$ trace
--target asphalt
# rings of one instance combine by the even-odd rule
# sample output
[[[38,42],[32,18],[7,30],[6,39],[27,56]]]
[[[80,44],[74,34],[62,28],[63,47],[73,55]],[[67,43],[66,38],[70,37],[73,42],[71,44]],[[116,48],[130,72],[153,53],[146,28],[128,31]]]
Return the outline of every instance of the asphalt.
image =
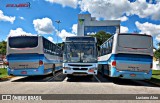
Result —
[[[118,79],[119,78],[102,77],[100,73],[92,78],[85,76],[83,77],[79,76],[68,78],[66,75],[62,74],[62,71],[58,71],[54,77],[51,75],[40,76],[20,77],[15,77],[8,81],[6,81],[0,82],[0,94],[121,94],[123,97],[123,94],[160,94],[160,87],[156,85],[149,83],[145,81],[132,80]],[[58,101],[53,101],[57,103],[60,102],[62,103],[65,102],[71,103],[76,101],[75,100],[71,101],[72,100],[60,100]],[[98,103],[96,102],[102,103],[107,101],[103,100],[95,100],[91,102],[93,103],[94,102]],[[92,101],[88,100],[82,101],[83,100],[79,100],[75,102],[84,102],[89,103]],[[119,102],[119,100],[116,100],[116,96],[114,101],[110,100],[107,102]],[[121,102],[133,102],[133,101],[125,100],[121,100]],[[137,102],[141,102],[143,101],[135,100],[137,101],[134,100],[134,103]],[[150,103],[150,101],[142,100],[146,103]],[[49,100],[45,102],[51,102]],[[159,102],[157,101],[153,101],[157,103]],[[36,102],[38,101],[33,101]]]

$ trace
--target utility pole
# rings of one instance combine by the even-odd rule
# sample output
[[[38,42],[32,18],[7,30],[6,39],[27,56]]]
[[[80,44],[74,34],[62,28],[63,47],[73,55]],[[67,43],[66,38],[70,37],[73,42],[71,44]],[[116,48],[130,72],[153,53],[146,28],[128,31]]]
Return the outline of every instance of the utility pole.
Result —
[[[59,24],[62,22],[59,20],[54,21],[58,24],[58,29],[57,40],[57,44],[58,46],[58,41],[59,29]]]

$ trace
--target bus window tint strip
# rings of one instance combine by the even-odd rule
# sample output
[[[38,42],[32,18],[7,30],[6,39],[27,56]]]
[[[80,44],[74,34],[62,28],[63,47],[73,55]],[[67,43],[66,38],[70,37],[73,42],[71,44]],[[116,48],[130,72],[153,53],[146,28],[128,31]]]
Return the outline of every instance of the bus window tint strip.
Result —
[[[80,37],[82,38],[76,37],[69,37],[71,38],[66,37],[66,41],[72,41],[76,42],[77,41],[82,41],[80,42],[85,41],[90,41],[94,42],[95,40],[95,38],[89,37]]]
[[[9,46],[12,48],[31,48],[39,46],[38,45],[38,37],[30,36],[24,37],[26,36],[22,36],[20,37],[9,37]]]

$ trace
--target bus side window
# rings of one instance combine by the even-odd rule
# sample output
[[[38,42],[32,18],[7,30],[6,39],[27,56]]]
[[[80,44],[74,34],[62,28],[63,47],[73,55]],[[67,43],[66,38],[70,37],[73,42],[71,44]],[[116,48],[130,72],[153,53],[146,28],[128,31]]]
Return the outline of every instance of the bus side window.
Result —
[[[107,50],[106,54],[109,54],[109,42],[107,42],[107,48],[106,46]]]
[[[99,52],[98,56],[101,56],[101,46]]]

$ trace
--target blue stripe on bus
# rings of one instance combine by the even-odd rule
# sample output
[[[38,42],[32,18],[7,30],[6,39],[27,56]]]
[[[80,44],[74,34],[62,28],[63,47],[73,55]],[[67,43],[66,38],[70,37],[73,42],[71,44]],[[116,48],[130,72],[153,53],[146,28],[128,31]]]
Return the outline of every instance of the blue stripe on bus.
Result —
[[[123,63],[136,64],[150,64],[152,62],[140,61],[127,61],[123,60],[119,60],[115,62],[119,63]],[[102,64],[108,64],[108,62],[106,61],[100,61],[97,63]],[[117,60],[117,59],[116,58],[116,60]]]
[[[98,64],[109,64],[112,60],[116,60],[117,64],[119,61],[119,63],[123,63],[124,61],[124,63],[135,64],[151,64],[152,62],[152,56],[143,55],[131,54],[112,54],[110,58],[108,60],[104,61],[98,61]],[[152,70],[149,71],[149,73],[142,72],[126,71],[117,71],[115,67],[112,67],[110,72],[111,73],[110,76],[113,77],[120,77],[118,76],[122,75],[124,76],[120,78],[129,79],[140,79],[138,80],[150,79],[152,75]],[[104,70],[104,74],[108,75],[109,73],[108,73],[109,71],[105,69]],[[136,74],[136,76],[135,77],[129,76],[132,74]]]
[[[12,75],[10,74],[18,76],[23,76],[36,75],[44,75],[44,66],[40,66],[39,68],[31,68],[23,69],[25,68],[21,69],[15,69],[13,70],[9,68],[7,69],[8,73],[8,75]],[[20,72],[22,72],[25,71],[27,72],[27,74],[23,74]],[[36,70],[37,70],[37,71],[36,72]]]
[[[122,61],[122,60],[126,62],[128,61],[129,63],[129,61],[138,62],[144,63],[147,62],[152,62],[152,56],[143,55],[135,54],[112,54],[108,60],[102,61],[98,61],[99,64],[108,64],[108,63],[112,61],[110,60],[117,60]]]
[[[63,63],[59,60],[49,60],[46,58],[45,58],[44,54],[11,54],[7,56],[7,59],[8,61],[13,63],[18,62],[39,62],[39,60],[41,60],[45,63],[50,64],[56,64]],[[44,69],[44,65],[42,66],[41,66],[37,68],[31,68],[23,69],[25,68],[21,69],[14,69],[14,71],[11,71],[10,67],[9,69],[8,67],[8,72],[9,76],[11,74],[19,76],[24,76],[33,75],[42,75],[47,74],[52,72],[52,68]],[[62,69],[62,66],[57,66],[59,67],[55,67],[55,70],[59,70]],[[26,71],[28,73],[25,75],[26,74],[21,74],[22,71]],[[36,71],[37,70],[39,71]]]
[[[152,70],[149,71],[149,73],[142,72],[128,71],[117,71],[116,68],[111,68],[111,72],[110,76],[113,77],[120,77],[118,76],[122,75],[124,76],[120,78],[129,79],[140,79],[138,80],[142,79],[140,80],[146,79],[150,79],[152,75]],[[133,77],[131,76],[131,74],[135,74],[137,76]]]
[[[52,68],[49,68],[44,70],[44,66],[40,66],[39,68],[31,68],[23,69],[25,68],[21,69],[14,69],[13,71],[9,68],[7,68],[8,74],[9,75],[13,74],[12,75],[20,76],[24,76],[37,75],[43,75],[48,74],[52,72]],[[63,69],[62,68],[62,66],[57,66],[56,68],[55,66],[55,71]],[[20,73],[24,71],[28,73],[26,74],[21,74],[23,73]]]
[[[45,57],[43,54],[11,54],[7,56],[7,60],[10,62],[23,62],[27,61],[25,62],[31,61],[32,62],[36,62],[40,60],[43,60],[44,63],[62,63],[62,60],[49,60],[46,58]]]
[[[7,60],[31,60],[36,58],[39,59],[43,59],[44,58],[44,54],[11,54],[7,56]]]

